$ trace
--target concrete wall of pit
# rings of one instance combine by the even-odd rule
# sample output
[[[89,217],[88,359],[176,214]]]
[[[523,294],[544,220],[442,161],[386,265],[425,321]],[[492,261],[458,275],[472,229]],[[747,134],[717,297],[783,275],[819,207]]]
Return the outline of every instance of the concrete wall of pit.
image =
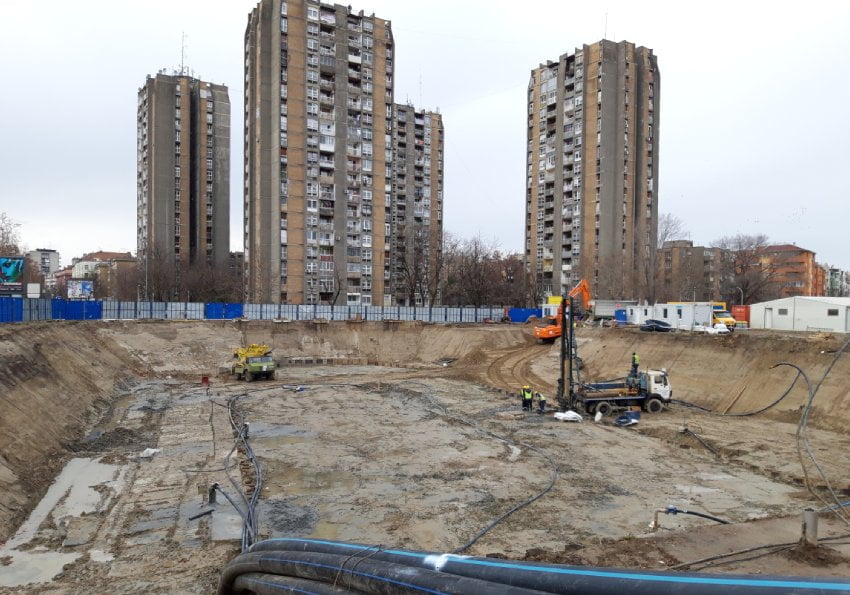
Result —
[[[126,322],[63,322],[29,323],[0,328],[0,533],[0,541],[6,538],[40,498],[77,443],[110,409],[132,383],[151,377],[201,378],[204,374],[212,377],[228,362],[234,347],[247,342],[266,343],[273,347],[276,358],[348,358],[386,365],[434,369],[435,374],[512,391],[528,381],[552,395],[558,370],[557,345],[536,345],[529,325],[435,325],[387,322],[281,323],[254,321],[130,321]],[[843,335],[755,332],[719,337],[686,334],[654,335],[629,329],[578,329],[579,351],[586,364],[585,378],[622,377],[628,369],[632,351],[638,351],[643,366],[669,369],[675,397],[721,411],[745,411],[761,407],[779,396],[795,375],[790,369],[770,370],[770,366],[785,360],[800,365],[816,383],[847,337]],[[819,393],[810,425],[843,430],[850,418],[850,352],[840,358]],[[778,407],[764,415],[769,419],[796,420],[807,394],[799,387]],[[285,382],[286,366],[279,371],[279,380]],[[440,360],[455,360],[445,367]]]

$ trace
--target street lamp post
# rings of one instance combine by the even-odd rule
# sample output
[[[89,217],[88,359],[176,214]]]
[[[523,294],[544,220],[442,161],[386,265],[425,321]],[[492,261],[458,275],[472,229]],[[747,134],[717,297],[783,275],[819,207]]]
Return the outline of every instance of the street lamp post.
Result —
[[[738,287],[735,288],[741,293],[740,305],[744,305],[744,294],[742,288]]]

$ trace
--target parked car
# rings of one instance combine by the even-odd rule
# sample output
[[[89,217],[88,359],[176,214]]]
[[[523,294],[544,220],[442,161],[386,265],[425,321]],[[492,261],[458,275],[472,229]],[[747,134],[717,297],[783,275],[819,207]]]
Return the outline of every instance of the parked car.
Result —
[[[666,322],[661,320],[652,319],[648,319],[641,324],[640,329],[641,331],[660,332],[671,332],[675,330],[673,326]]]
[[[692,328],[694,332],[700,332],[712,335],[723,334],[729,334],[730,331],[725,324],[721,323],[716,323],[714,326],[696,325]]]

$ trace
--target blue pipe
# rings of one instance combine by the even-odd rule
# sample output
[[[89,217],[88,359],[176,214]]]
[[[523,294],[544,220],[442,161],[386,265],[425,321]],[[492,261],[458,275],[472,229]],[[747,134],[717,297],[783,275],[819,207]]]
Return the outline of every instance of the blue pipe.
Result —
[[[280,538],[260,542],[251,547],[251,552],[280,550],[338,554],[396,563],[518,587],[554,593],[625,594],[677,594],[682,593],[708,595],[718,593],[779,594],[804,593],[850,593],[850,580],[841,578],[823,578],[737,575],[714,575],[702,573],[683,573],[568,566],[402,550],[323,540]]]

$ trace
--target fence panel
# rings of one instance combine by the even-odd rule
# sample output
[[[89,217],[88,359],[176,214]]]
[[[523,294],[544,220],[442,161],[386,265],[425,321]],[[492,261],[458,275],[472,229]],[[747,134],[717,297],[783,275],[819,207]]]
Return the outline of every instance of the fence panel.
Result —
[[[204,304],[196,302],[191,302],[186,304],[186,319],[197,320],[202,320],[204,317]]]
[[[239,303],[225,303],[224,306],[224,318],[229,319],[235,319],[242,318],[244,314],[243,304]]]
[[[204,317],[209,320],[218,320],[224,318],[224,304],[220,303],[206,303],[204,307]]]
[[[49,299],[27,299],[23,301],[23,321],[33,321],[50,320],[52,317],[51,303]]]
[[[364,319],[370,321],[379,321],[383,319],[383,306],[370,306],[366,308]]]
[[[98,301],[92,301],[84,300],[78,301],[67,301],[65,305],[65,320],[97,320],[102,318],[102,302]]]
[[[261,318],[264,320],[274,320],[279,318],[280,306],[279,304],[263,304],[261,307]]]
[[[426,306],[419,306],[414,309],[414,320],[426,322],[430,322],[431,318],[431,309]]]
[[[150,315],[152,319],[167,319],[168,307],[168,302],[151,302],[151,306]]]
[[[461,317],[462,308],[446,308],[446,312],[445,321],[450,323],[461,322],[462,318]]]
[[[166,302],[166,313],[165,315],[167,319],[184,320],[186,317],[186,303],[180,302]]]
[[[299,305],[298,307],[297,320],[310,320],[314,319],[315,309],[314,305]]]
[[[298,310],[298,306],[285,304],[280,306],[280,318],[288,320],[297,320]]]
[[[348,315],[348,306],[332,306],[332,320],[339,321],[346,320]]]
[[[262,318],[262,304],[249,304],[243,304],[243,317],[250,320],[258,320]]]
[[[329,305],[316,305],[315,317],[319,319],[332,320],[333,312],[333,307]]]
[[[0,299],[0,323],[23,322],[23,298],[4,297]]]
[[[119,318],[120,314],[120,302],[112,300],[105,300],[102,304],[102,320],[115,320]]]

